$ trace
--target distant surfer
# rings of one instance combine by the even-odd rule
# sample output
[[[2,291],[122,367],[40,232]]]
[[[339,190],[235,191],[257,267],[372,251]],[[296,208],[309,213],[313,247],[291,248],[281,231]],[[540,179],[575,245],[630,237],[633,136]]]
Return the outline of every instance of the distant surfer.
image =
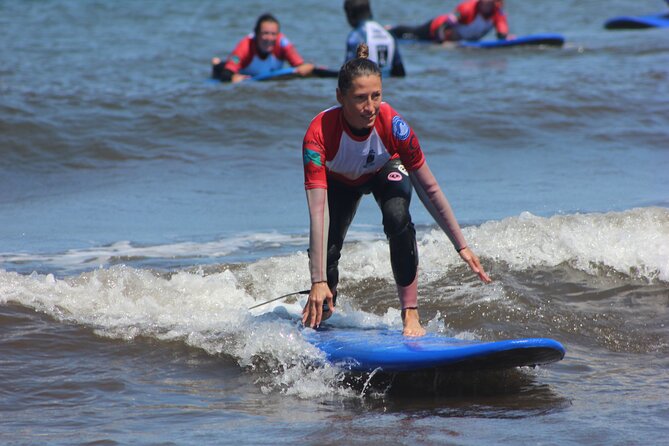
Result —
[[[409,211],[412,184],[423,203],[450,240],[461,257],[484,283],[491,282],[478,258],[469,248],[448,202],[426,162],[418,140],[412,129],[390,105],[382,101],[382,75],[379,66],[368,58],[368,46],[360,44],[356,58],[346,62],[339,71],[336,98],[340,105],[321,112],[312,120],[303,140],[305,186],[310,219],[309,257],[312,286],[302,314],[302,321],[305,326],[316,327],[333,313],[336,300],[338,279],[338,265],[345,236],[355,214],[362,195],[372,193],[382,211],[384,231],[389,242],[391,263],[401,305],[404,335],[421,336],[426,333],[420,323],[417,300],[417,278],[418,256],[415,231]]]
[[[263,14],[258,18],[253,32],[241,40],[224,62],[216,56],[212,60],[212,77],[225,82],[239,82],[250,77],[282,69],[285,60],[295,68],[297,74],[307,76],[312,73],[315,65],[305,62],[289,39],[280,32],[280,25],[277,19],[271,14]]]
[[[502,9],[504,0],[468,0],[459,4],[452,13],[440,15],[419,26],[400,25],[389,28],[389,32],[398,38],[432,41],[439,43],[462,40],[473,41],[479,40],[495,27],[497,39],[506,39],[510,33],[506,16]]]
[[[385,76],[405,76],[405,69],[401,57],[396,39],[380,24],[372,20],[372,14],[369,0],[345,0],[344,7],[349,24],[353,29],[347,37],[346,50],[346,61],[356,58],[358,45],[365,42],[369,49],[369,59],[378,64]]]

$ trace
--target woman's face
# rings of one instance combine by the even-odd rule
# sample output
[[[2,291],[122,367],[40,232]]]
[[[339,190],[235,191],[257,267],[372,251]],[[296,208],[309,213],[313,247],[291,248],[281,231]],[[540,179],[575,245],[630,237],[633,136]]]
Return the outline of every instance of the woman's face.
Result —
[[[279,26],[277,23],[270,21],[265,21],[260,24],[258,35],[256,37],[258,47],[261,52],[266,54],[271,53],[274,49],[278,37],[279,31]]]
[[[351,85],[345,93],[337,89],[337,100],[342,106],[344,118],[349,126],[357,130],[369,129],[373,127],[379,112],[380,105],[382,101],[382,86],[381,77],[377,75],[358,76],[353,80]]]

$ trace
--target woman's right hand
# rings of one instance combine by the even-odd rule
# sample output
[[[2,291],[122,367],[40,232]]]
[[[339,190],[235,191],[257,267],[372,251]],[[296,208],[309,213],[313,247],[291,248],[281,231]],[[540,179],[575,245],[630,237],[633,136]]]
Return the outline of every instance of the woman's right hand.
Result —
[[[236,73],[232,76],[231,82],[234,83],[242,82],[243,81],[250,78],[252,76]]]
[[[323,304],[326,300],[331,315],[334,311],[333,295],[329,288],[327,282],[317,282],[312,284],[308,299],[302,313],[302,321],[304,326],[312,328],[318,328],[323,319]]]

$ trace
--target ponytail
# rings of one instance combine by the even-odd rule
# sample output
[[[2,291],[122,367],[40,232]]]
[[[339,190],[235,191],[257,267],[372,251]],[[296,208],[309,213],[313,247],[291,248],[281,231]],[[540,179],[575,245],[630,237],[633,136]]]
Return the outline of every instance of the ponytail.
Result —
[[[369,48],[367,44],[366,43],[363,43],[359,44],[356,50],[356,58],[361,59],[368,59],[369,57]]]
[[[362,76],[369,76],[374,75],[382,77],[381,71],[378,65],[374,62],[368,59],[369,55],[369,48],[367,44],[362,43],[357,46],[356,58],[348,61],[343,65],[339,71],[338,80],[338,87],[340,91],[345,94],[347,90],[351,87],[353,80]]]

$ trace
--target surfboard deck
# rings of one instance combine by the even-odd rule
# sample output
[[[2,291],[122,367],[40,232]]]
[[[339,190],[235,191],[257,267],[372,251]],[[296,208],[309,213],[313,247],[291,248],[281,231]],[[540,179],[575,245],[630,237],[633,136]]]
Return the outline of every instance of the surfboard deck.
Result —
[[[669,28],[669,13],[665,13],[663,14],[641,16],[625,16],[617,17],[607,20],[604,25],[605,29],[614,30],[644,29],[649,28]]]
[[[462,340],[431,333],[419,338],[404,337],[400,330],[372,330],[325,328],[304,331],[305,339],[325,353],[329,362],[354,372],[367,372],[377,370],[388,372],[407,372],[435,368],[455,371],[464,369],[477,370],[506,369],[515,367],[544,365],[561,360],[565,354],[565,348],[557,341],[546,338],[533,338],[505,340],[494,342],[486,342]]]
[[[545,34],[539,34],[520,36],[515,37],[511,39],[501,40],[467,41],[458,42],[458,46],[466,48],[483,48],[487,49],[504,48],[519,46],[563,46],[565,42],[565,38],[559,34],[543,33]]]

